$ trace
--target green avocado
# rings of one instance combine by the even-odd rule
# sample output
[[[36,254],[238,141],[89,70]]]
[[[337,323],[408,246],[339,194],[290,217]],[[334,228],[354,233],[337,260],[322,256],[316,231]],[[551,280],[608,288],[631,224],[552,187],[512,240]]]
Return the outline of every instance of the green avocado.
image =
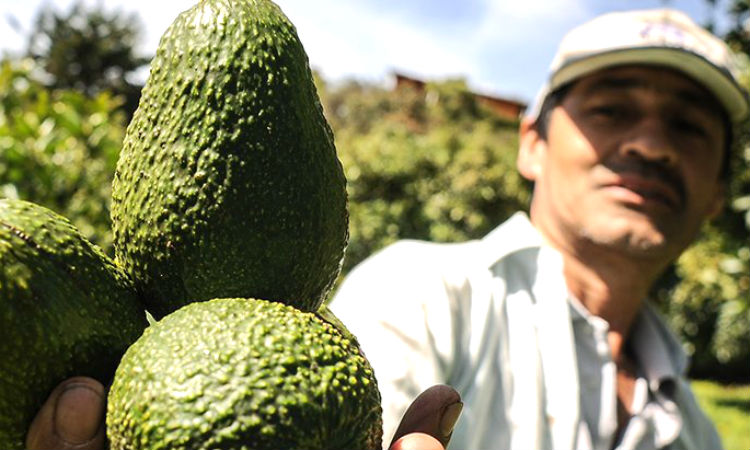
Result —
[[[109,394],[107,417],[107,433],[113,450],[252,449],[380,449],[382,434],[380,397],[372,369],[354,342],[344,337],[337,328],[313,313],[304,312],[280,303],[253,299],[216,299],[189,304],[150,326],[122,359]]]
[[[58,383],[71,376],[82,375],[94,377],[106,384],[111,380],[118,362],[128,346],[138,338],[146,326],[146,315],[129,280],[100,249],[86,240],[68,220],[45,208],[25,201],[1,199],[0,207],[0,449],[22,449],[29,425],[43,402]]]
[[[204,0],[178,16],[162,37],[138,108],[128,128],[113,184],[112,218],[117,261],[130,273],[150,312],[158,318],[189,302],[222,297],[246,297],[279,299],[302,310],[313,311],[320,305],[338,274],[348,236],[348,221],[345,177],[309,69],[307,57],[292,24],[275,4],[267,0]]]

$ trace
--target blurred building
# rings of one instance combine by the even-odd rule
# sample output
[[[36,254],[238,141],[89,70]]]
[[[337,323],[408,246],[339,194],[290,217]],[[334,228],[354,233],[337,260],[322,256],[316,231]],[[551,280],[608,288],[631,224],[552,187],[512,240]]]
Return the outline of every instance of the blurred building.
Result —
[[[515,120],[519,118],[527,108],[527,104],[513,99],[472,92],[478,102],[496,113],[498,116],[506,119]],[[394,90],[405,89],[411,89],[420,92],[426,91],[426,81],[397,72],[393,72],[394,86]]]

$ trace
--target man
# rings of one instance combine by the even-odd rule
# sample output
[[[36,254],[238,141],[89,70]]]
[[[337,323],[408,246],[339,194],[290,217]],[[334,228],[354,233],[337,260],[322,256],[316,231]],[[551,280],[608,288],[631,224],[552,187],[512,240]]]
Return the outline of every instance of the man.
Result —
[[[748,115],[748,97],[738,85],[727,46],[676,11],[658,10],[605,15],[570,32],[562,42],[536,107],[522,122],[518,168],[535,185],[530,215],[518,214],[481,240],[461,244],[397,243],[363,262],[344,282],[330,307],[358,338],[375,371],[384,400],[385,440],[405,436],[392,448],[437,449],[452,435],[451,445],[456,449],[517,448],[635,449],[660,448],[713,449],[721,446],[716,430],[698,408],[685,377],[686,355],[645,300],[657,276],[693,241],[703,221],[718,213],[723,203],[726,162],[732,138],[731,126]],[[98,448],[103,390],[86,379],[73,379],[53,393],[29,431],[29,448]],[[449,389],[431,390],[412,403],[416,395],[435,384],[453,385],[464,399],[460,422],[453,428],[462,404]],[[82,446],[66,446],[54,424],[61,424]]]
[[[413,397],[436,382],[451,385],[460,393],[465,406],[450,443],[456,449],[679,449],[716,449],[722,447],[715,429],[699,408],[684,377],[687,361],[681,347],[646,301],[651,288],[661,274],[695,238],[703,222],[717,214],[722,207],[731,127],[748,114],[748,101],[735,76],[727,46],[675,10],[655,10],[604,15],[570,32],[562,42],[537,105],[521,125],[518,167],[522,175],[535,183],[529,215],[519,213],[481,240],[459,244],[437,244],[409,241],[398,242],[357,266],[340,288],[330,307],[359,340],[375,371],[384,400],[386,440]]]

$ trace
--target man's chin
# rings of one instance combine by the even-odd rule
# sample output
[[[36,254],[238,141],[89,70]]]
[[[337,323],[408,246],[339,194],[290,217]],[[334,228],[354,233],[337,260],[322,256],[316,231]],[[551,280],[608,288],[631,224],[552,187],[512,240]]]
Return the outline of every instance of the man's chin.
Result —
[[[603,223],[587,227],[584,231],[584,237],[592,243],[601,246],[624,252],[632,256],[653,257],[668,257],[672,243],[669,238],[670,234],[649,216],[628,214],[624,216],[617,215],[605,218]]]

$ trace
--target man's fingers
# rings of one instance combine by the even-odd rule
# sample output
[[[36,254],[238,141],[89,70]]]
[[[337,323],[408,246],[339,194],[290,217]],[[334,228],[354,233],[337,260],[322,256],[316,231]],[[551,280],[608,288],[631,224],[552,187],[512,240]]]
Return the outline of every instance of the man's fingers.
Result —
[[[391,443],[392,446],[401,438],[410,433],[423,433],[431,436],[438,440],[443,446],[447,446],[454,427],[457,421],[463,406],[459,395],[452,387],[445,385],[436,385],[426,390],[416,398],[405,413]]]
[[[54,390],[33,421],[27,436],[27,448],[31,450],[54,449],[97,450],[103,449],[106,443],[104,425],[106,398],[104,387],[98,381],[84,377],[76,377],[65,381]],[[417,397],[405,414],[391,444],[393,450],[419,449],[424,450],[438,450],[447,445],[462,408],[462,403],[457,392],[449,386],[438,385],[430,388]]]
[[[435,438],[425,433],[416,432],[408,434],[400,438],[393,443],[389,450],[444,450],[443,444]]]
[[[32,450],[54,449],[101,450],[105,448],[105,425],[106,395],[105,390],[101,383],[91,378],[85,377],[73,377],[58,385],[37,414],[31,425],[27,435],[26,444],[27,449]]]

